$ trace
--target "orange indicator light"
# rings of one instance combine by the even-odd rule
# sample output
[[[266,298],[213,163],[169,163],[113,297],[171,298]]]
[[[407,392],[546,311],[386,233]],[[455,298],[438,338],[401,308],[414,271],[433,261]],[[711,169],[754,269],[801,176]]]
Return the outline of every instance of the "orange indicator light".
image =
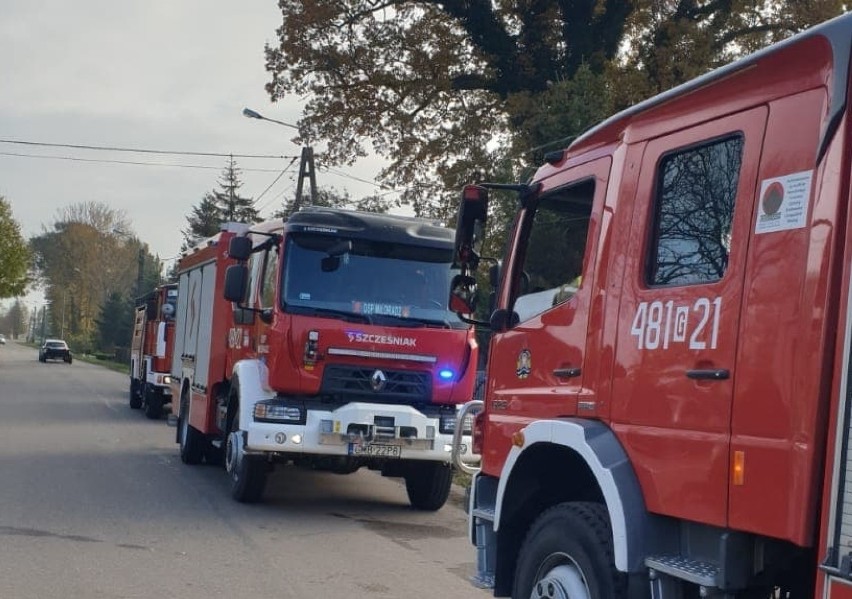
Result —
[[[745,458],[744,451],[735,451],[733,458],[733,470],[732,475],[733,479],[732,481],[734,485],[739,486],[744,485],[744,474]]]
[[[518,431],[513,433],[511,439],[513,445],[519,447],[523,447],[525,442],[525,438],[522,431]]]

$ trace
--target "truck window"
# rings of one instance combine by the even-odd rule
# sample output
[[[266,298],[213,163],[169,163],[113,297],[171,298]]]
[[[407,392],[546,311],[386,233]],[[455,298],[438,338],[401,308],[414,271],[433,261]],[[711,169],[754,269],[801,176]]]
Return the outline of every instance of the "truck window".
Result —
[[[582,281],[581,274],[595,186],[594,180],[587,180],[542,197],[538,202],[527,235],[528,242],[524,254],[522,272],[517,274],[516,285],[519,293],[514,305],[514,310],[522,322],[570,299],[576,292]]]
[[[258,307],[260,293],[263,281],[263,270],[265,259],[265,253],[261,252],[255,252],[249,257],[248,264],[249,277],[246,290],[247,295],[246,302],[250,307]]]
[[[350,239],[320,235],[293,233],[287,237],[282,285],[285,310],[293,313],[351,315],[368,319],[374,323],[449,328],[468,328],[455,313],[448,310],[447,301],[451,276],[452,248],[411,245],[355,238]]]
[[[656,212],[648,266],[647,283],[653,286],[666,286],[711,283],[721,279],[726,269],[730,251],[732,223],[743,148],[743,136],[738,134],[670,154],[661,161],[657,176]]]
[[[277,245],[265,252],[265,257],[263,269],[263,275],[261,279],[260,302],[262,308],[274,308],[276,282],[279,260],[279,248]]]

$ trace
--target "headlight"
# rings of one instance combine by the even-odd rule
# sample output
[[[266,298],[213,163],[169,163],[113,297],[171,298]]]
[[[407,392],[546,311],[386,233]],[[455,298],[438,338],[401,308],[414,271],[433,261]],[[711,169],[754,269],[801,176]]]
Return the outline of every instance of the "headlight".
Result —
[[[443,434],[452,434],[454,431],[457,418],[455,414],[445,414],[440,416],[439,427],[439,431]],[[463,430],[463,434],[471,434],[472,428],[472,418],[469,416],[465,418]]]
[[[254,408],[254,419],[261,421],[292,422],[298,422],[302,420],[302,413],[300,407],[286,406],[281,404],[258,402]]]

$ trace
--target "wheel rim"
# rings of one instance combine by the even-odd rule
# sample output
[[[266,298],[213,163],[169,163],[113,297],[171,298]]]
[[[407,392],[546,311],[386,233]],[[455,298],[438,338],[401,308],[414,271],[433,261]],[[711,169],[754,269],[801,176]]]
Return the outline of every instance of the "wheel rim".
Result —
[[[582,571],[573,559],[566,554],[555,554],[548,557],[543,563],[539,570],[540,575],[532,590],[531,599],[591,599],[589,588]]]
[[[239,478],[239,471],[243,457],[243,438],[240,431],[232,431],[228,436],[226,441],[225,464],[227,472],[236,480]]]

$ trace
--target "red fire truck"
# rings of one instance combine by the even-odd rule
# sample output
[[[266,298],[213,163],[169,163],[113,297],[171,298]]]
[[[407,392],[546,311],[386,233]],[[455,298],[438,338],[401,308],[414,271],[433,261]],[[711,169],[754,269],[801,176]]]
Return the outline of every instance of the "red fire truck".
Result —
[[[510,186],[473,185],[464,189],[457,232],[457,260],[465,271],[454,281],[451,305],[473,315],[472,295],[488,196],[496,186],[518,191],[519,207],[499,274],[491,327],[486,388],[474,425],[473,444],[483,461],[470,489],[470,534],[477,558],[476,584],[514,598],[715,597],[852,598],[852,450],[850,446],[852,345],[852,132],[850,82],[852,15],[845,15],[612,116],[561,151],[551,153],[529,183]],[[473,414],[478,406],[467,405],[459,417]]]
[[[388,476],[404,477],[410,503],[417,509],[437,510],[445,503],[451,487],[451,444],[459,405],[471,399],[478,352],[472,328],[447,309],[453,251],[453,231],[426,220],[323,208],[307,208],[288,219],[251,226],[233,224],[186,255],[179,263],[176,347],[171,371],[181,459],[188,464],[223,458],[235,500],[247,502],[260,500],[272,464],[287,463],[346,474],[365,466]]]
[[[161,285],[138,300],[134,317],[134,326],[131,344],[129,404],[132,409],[144,408],[147,418],[156,419],[161,417],[164,405],[171,401],[171,390],[169,383],[174,337],[174,323],[173,319],[177,297],[177,284]]]

